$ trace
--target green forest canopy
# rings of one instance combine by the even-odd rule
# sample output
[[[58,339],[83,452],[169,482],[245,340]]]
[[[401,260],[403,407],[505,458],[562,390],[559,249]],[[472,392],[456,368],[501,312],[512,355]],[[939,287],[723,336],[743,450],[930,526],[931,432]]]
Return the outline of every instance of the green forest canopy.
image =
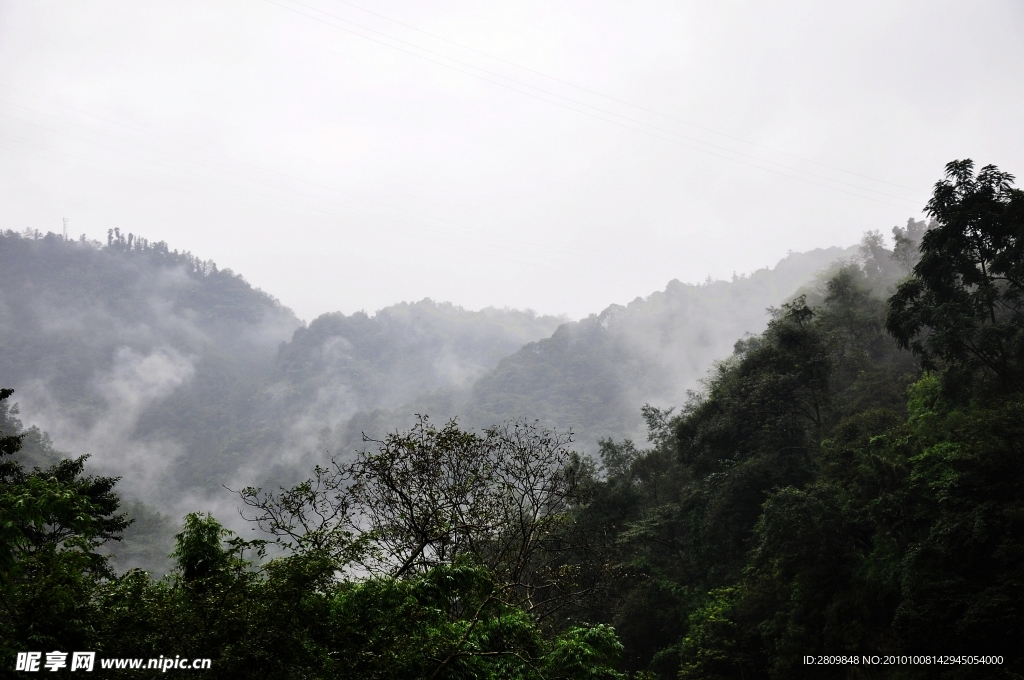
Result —
[[[423,418],[410,429],[370,442],[357,458],[315,468],[311,479],[285,490],[240,489],[247,518],[264,530],[256,541],[232,535],[210,515],[189,514],[177,539],[174,573],[161,580],[139,570],[116,576],[97,549],[126,528],[111,478],[85,475],[83,458],[29,471],[15,456],[23,443],[46,448],[41,435],[24,432],[6,409],[0,446],[0,640],[5,665],[21,650],[92,649],[102,657],[150,657],[173,654],[212,658],[215,677],[430,678],[905,678],[1014,678],[1024,674],[1024,503],[1024,195],[1004,172],[963,161],[950,163],[927,208],[934,222],[910,253],[911,233],[899,232],[894,252],[869,236],[864,263],[839,268],[816,297],[810,293],[778,308],[764,333],[745,338],[679,411],[645,408],[650,443],[605,439],[599,465],[572,452],[569,438],[531,422],[511,422],[477,433]],[[803,661],[816,656],[961,655],[999,659],[995,664],[819,665]]]

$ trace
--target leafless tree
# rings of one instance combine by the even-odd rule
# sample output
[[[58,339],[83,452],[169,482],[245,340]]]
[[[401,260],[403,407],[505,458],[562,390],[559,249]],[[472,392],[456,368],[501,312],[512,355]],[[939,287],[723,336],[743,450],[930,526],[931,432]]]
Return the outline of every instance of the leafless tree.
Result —
[[[353,463],[316,469],[314,479],[275,494],[251,488],[240,491],[243,502],[257,513],[250,519],[294,549],[321,551],[365,571],[400,578],[420,574],[436,566],[466,560],[486,567],[505,598],[538,615],[558,609],[579,593],[578,572],[572,561],[581,552],[572,530],[572,509],[581,500],[577,475],[581,458],[570,450],[571,434],[557,433],[534,422],[512,421],[478,433],[462,430],[453,419],[438,429],[423,415],[409,431],[392,433],[381,440],[363,439],[376,446],[359,454]]]

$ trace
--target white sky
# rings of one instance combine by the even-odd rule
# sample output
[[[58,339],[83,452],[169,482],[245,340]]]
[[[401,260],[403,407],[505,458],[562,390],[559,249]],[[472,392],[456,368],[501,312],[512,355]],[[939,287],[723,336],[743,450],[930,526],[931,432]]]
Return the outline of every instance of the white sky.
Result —
[[[310,0],[122,2],[0,0],[0,229],[58,231],[68,216],[70,234],[103,240],[112,226],[215,260],[275,295],[307,321],[324,311],[372,311],[396,302],[430,297],[476,308],[495,304],[580,316],[664,287],[671,278],[694,282],[771,265],[789,251],[852,244],[869,228],[886,232],[920,212],[946,161],[968,157],[1024,176],[1024,3],[1019,2],[690,2],[430,2]]]

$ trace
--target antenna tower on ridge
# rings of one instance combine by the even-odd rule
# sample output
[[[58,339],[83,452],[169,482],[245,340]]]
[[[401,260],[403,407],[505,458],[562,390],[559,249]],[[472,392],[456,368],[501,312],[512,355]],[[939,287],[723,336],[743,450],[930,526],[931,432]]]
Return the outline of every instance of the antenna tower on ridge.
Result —
[[[68,238],[68,236],[67,229],[68,219],[69,218],[65,217],[63,219],[63,238],[66,242]]]

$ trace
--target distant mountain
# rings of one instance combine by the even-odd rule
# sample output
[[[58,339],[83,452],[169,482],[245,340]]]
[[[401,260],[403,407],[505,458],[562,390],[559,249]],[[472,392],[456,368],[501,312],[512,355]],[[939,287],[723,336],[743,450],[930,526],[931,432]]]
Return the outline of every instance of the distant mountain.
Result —
[[[853,256],[855,250],[834,248],[790,255],[774,267],[732,280],[693,285],[672,281],[664,290],[577,321],[506,309],[474,311],[428,300],[391,306],[372,314],[324,314],[306,325],[269,294],[252,287],[240,276],[194,256],[113,231],[106,244],[7,231],[0,238],[0,385],[14,388],[22,419],[50,434],[55,447],[72,455],[91,454],[95,470],[123,476],[122,494],[147,502],[133,506],[144,527],[165,524],[151,509],[177,516],[200,505],[229,517],[235,500],[221,486],[290,484],[329,455],[347,456],[362,445],[362,432],[375,437],[409,424],[416,413],[429,414],[435,421],[457,416],[463,424],[481,428],[517,416],[576,431],[581,448],[592,452],[599,437],[637,437],[641,431],[640,408],[645,402],[663,406],[680,403],[714,362],[728,357],[737,338],[765,328],[767,307],[780,304],[836,259]]]
[[[199,458],[229,432],[248,426],[249,399],[272,375],[272,362],[280,345],[302,324],[290,311],[269,295],[253,288],[239,276],[187,254],[170,251],[166,245],[114,234],[108,244],[66,241],[55,235],[25,237],[8,231],[0,237],[0,382],[12,388],[25,416],[44,427],[64,450],[93,453],[97,462],[136,483],[150,481],[180,460]]]
[[[306,327],[291,311],[229,270],[131,235],[112,232],[107,244],[67,241],[56,235],[7,233],[0,237],[0,385],[13,387],[24,418],[48,431],[63,451],[93,454],[95,465],[106,472],[123,475],[125,491],[167,508],[223,491],[220,485],[306,472],[303,461],[318,450],[318,437],[362,410],[395,407],[422,393],[465,383],[484,373],[524,344],[550,335],[564,319],[511,310],[467,311],[453,305],[429,301],[391,306],[374,314],[324,314]]]
[[[714,281],[695,286],[672,280],[664,290],[622,306],[614,305],[577,323],[563,325],[552,337],[527,345],[505,360],[474,385],[467,415],[480,423],[514,415],[545,419],[563,428],[572,427],[592,442],[597,437],[634,435],[641,430],[640,408],[645,402],[667,407],[684,402],[686,390],[695,389],[714,363],[730,356],[737,340],[746,334],[762,332],[769,320],[768,309],[790,298],[817,273],[839,258],[853,256],[855,249],[828,248],[789,256],[776,265],[730,281]]]
[[[351,419],[360,412],[395,409],[425,393],[468,386],[524,344],[550,335],[566,319],[515,310],[489,308],[475,312],[427,299],[416,303],[402,303],[385,308],[370,316],[360,311],[349,316],[339,313],[324,314],[295,332],[290,342],[281,345],[273,363],[273,377],[257,398],[253,426],[223,452],[225,458],[237,458],[235,478],[277,484],[298,469],[304,470],[327,454],[351,452],[362,440],[345,447],[337,446],[337,432],[349,432]]]
[[[500,360],[531,341],[550,335],[565,319],[514,310],[487,309],[472,313],[452,304],[426,300],[416,303],[403,303],[380,310],[372,317],[360,311],[349,316],[339,313],[322,314],[307,327],[296,330],[290,342],[281,345],[274,362],[274,381],[267,389],[266,408],[276,413],[283,411],[295,417],[320,419],[321,424],[337,423],[340,416],[367,409],[395,407],[426,392],[469,383],[497,365]]]
[[[550,337],[523,345],[470,385],[424,395],[396,409],[358,414],[335,439],[335,446],[343,451],[356,445],[362,432],[380,435],[384,430],[407,426],[413,413],[428,413],[439,419],[458,416],[464,424],[480,427],[512,418],[537,419],[562,429],[573,429],[582,447],[592,452],[599,437],[641,437],[643,430],[640,409],[645,403],[666,407],[682,403],[715,362],[729,357],[737,340],[749,333],[759,333],[768,324],[768,308],[783,303],[836,261],[857,256],[858,247],[821,249],[790,255],[776,265],[730,281],[713,281],[697,285],[670,282],[665,290],[623,305],[611,305],[599,314],[561,325]]]

